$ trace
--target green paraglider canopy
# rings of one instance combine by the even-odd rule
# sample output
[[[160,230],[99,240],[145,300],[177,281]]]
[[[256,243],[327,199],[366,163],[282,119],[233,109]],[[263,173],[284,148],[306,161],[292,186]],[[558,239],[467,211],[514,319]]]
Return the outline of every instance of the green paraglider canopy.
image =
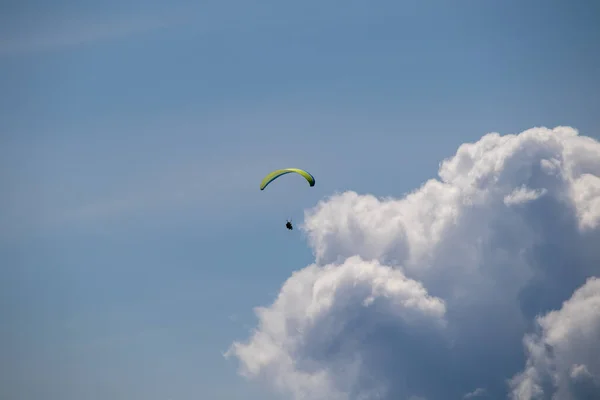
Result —
[[[302,169],[294,168],[286,168],[284,169],[279,169],[271,172],[266,176],[265,176],[260,185],[260,190],[264,190],[270,183],[279,177],[283,175],[291,173],[295,173],[299,174],[305,178],[308,182],[311,187],[315,185],[315,180],[313,176],[308,172]]]

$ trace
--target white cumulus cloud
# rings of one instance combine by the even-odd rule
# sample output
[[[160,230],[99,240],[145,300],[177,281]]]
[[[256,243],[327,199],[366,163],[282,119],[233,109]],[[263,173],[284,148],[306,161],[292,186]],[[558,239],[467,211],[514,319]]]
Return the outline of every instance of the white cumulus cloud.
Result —
[[[600,274],[600,143],[565,126],[552,129],[536,128],[514,135],[487,134],[475,143],[462,144],[454,156],[440,164],[439,179],[428,180],[418,189],[399,200],[349,192],[333,195],[306,212],[304,228],[315,255],[315,263],[291,275],[274,304],[258,309],[259,325],[247,341],[234,343],[228,352],[240,361],[242,374],[262,380],[296,399],[422,399],[505,398],[517,392],[519,399],[533,399],[536,392],[556,394],[556,399],[577,399],[592,390],[600,371],[590,358],[600,359],[593,333],[600,342],[599,328],[585,336],[575,310],[592,307],[585,320],[599,314],[597,302],[580,300],[591,290],[588,284],[573,294],[589,277]],[[542,333],[532,331],[538,323]]]
[[[384,266],[375,261],[365,261],[359,257],[350,257],[343,264],[320,267],[313,265],[294,274],[284,285],[275,303],[269,308],[261,308],[257,310],[261,326],[247,344],[235,343],[232,350],[243,362],[244,372],[247,376],[262,376],[272,382],[281,390],[289,390],[299,398],[324,399],[344,398],[357,387],[365,394],[365,386],[369,393],[381,393],[386,390],[376,380],[370,385],[365,371],[379,366],[371,364],[374,353],[386,353],[386,347],[381,347],[374,337],[386,330],[404,332],[406,343],[419,344],[421,335],[427,335],[445,328],[445,304],[441,299],[430,296],[420,283],[407,278],[401,271]]]
[[[473,391],[469,393],[468,393],[462,398],[467,399],[480,398],[486,396],[486,390],[482,388],[478,388]]]
[[[516,205],[524,203],[535,200],[542,196],[546,193],[546,189],[535,190],[531,190],[523,186],[516,189],[508,195],[504,197],[504,202],[507,206]]]
[[[565,302],[560,310],[550,312],[535,321],[540,332],[526,335],[525,344],[528,356],[526,369],[512,380],[513,390],[512,394],[514,399],[544,399],[552,395],[560,399],[589,399],[600,398],[600,278],[591,278],[587,283],[577,290],[571,298]]]

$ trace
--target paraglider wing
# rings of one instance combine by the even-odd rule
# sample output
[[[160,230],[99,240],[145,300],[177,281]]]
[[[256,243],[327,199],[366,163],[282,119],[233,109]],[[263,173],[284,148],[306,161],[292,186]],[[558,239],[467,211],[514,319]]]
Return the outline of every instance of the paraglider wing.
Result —
[[[264,190],[272,181],[283,175],[290,173],[297,173],[304,177],[308,182],[311,187],[315,185],[315,179],[311,174],[304,170],[296,168],[286,168],[284,169],[280,169],[273,171],[266,176],[262,181],[260,185],[260,190]]]

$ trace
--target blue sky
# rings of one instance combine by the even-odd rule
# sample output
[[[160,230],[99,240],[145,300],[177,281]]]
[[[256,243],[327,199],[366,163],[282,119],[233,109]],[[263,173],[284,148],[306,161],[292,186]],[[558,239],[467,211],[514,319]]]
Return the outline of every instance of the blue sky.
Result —
[[[222,357],[232,341],[246,337],[256,321],[251,308],[271,302],[285,279],[314,260],[301,232],[284,230],[286,217],[301,222],[304,210],[330,194],[348,189],[380,196],[400,196],[436,175],[439,163],[463,144],[489,132],[514,133],[536,126],[572,125],[585,135],[599,138],[600,64],[598,15],[600,6],[594,2],[524,1],[483,2],[469,1],[292,2],[268,1],[153,2],[127,1],[86,1],[22,2],[2,6],[0,29],[0,183],[0,326],[0,397],[28,399],[264,399],[266,394],[237,376],[236,363]],[[272,169],[290,166],[305,168],[314,174],[318,185],[308,190],[299,177],[288,176],[262,193],[257,189],[262,176]]]

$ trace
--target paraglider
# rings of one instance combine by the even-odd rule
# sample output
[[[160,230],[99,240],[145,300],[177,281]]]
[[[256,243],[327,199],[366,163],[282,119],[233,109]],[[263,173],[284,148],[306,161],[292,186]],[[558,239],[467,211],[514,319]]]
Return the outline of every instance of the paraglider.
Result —
[[[268,185],[276,179],[283,175],[291,173],[296,173],[300,175],[305,178],[311,188],[315,185],[315,178],[308,172],[302,169],[294,168],[286,168],[284,169],[279,169],[271,172],[264,177],[260,185],[260,191],[264,190]],[[288,230],[293,230],[293,226],[291,220],[286,220],[286,225],[285,225]]]
[[[260,186],[260,190],[264,190],[271,182],[283,175],[291,173],[295,173],[299,174],[305,178],[311,187],[315,185],[315,180],[313,176],[308,172],[304,170],[296,168],[286,168],[284,169],[280,169],[273,171],[266,176],[262,181]]]

